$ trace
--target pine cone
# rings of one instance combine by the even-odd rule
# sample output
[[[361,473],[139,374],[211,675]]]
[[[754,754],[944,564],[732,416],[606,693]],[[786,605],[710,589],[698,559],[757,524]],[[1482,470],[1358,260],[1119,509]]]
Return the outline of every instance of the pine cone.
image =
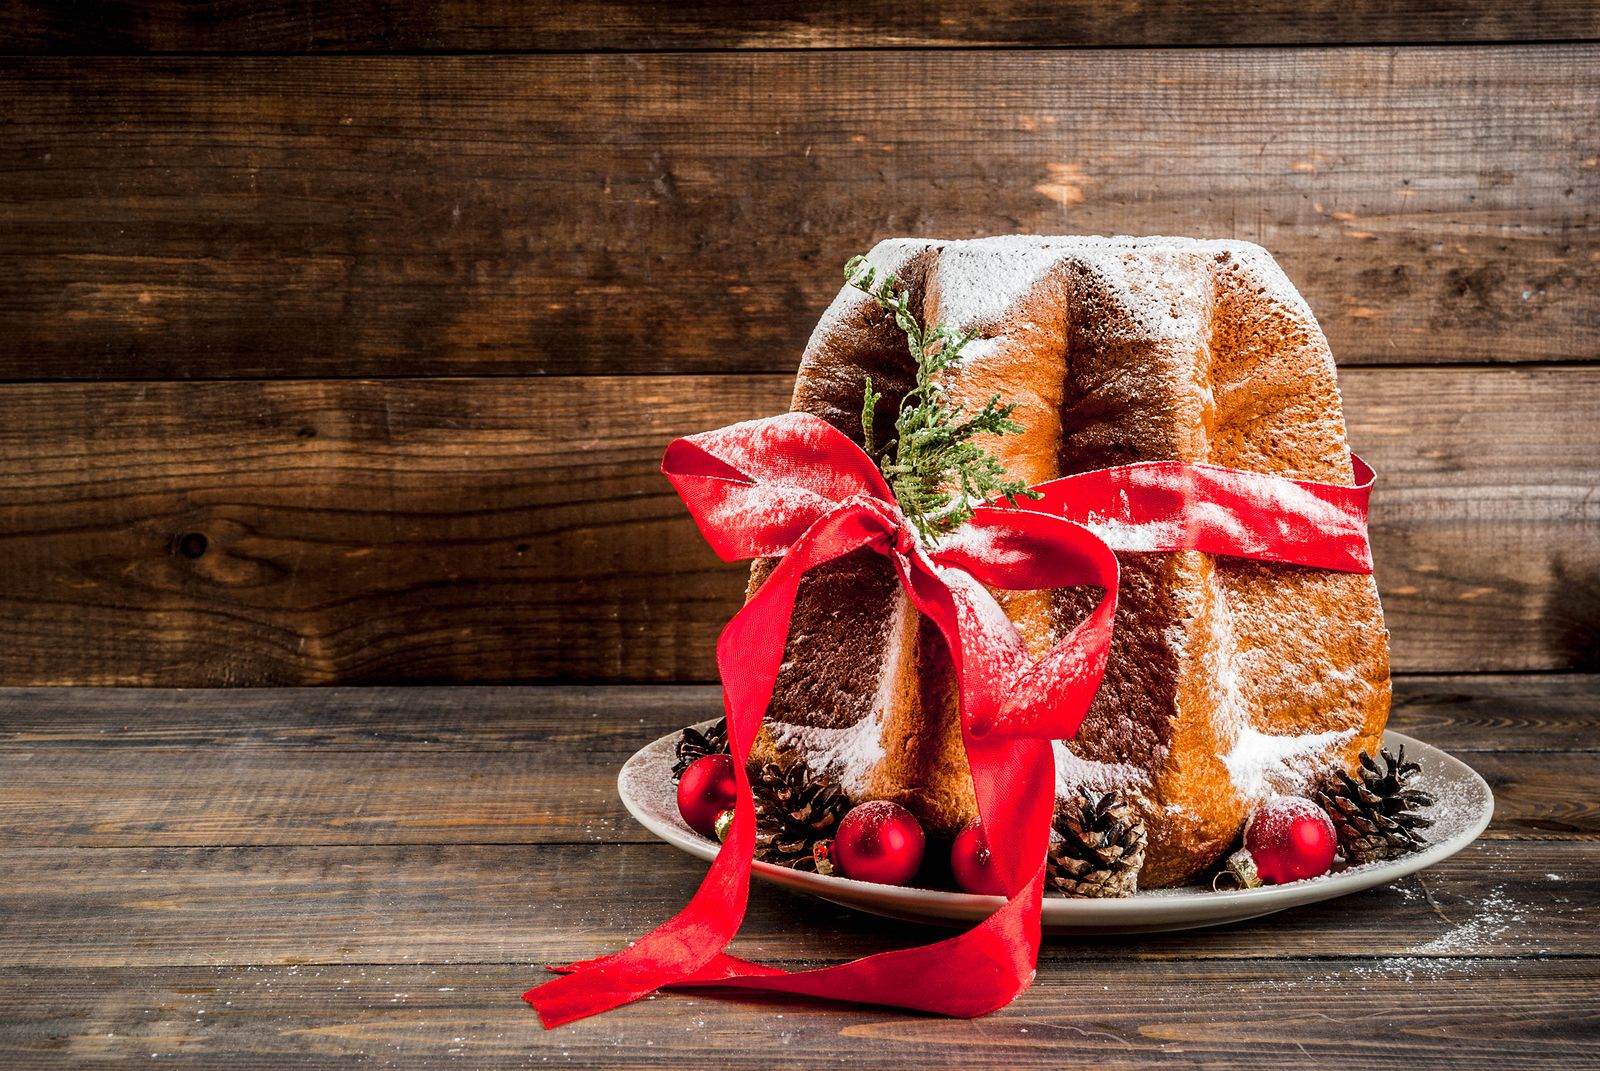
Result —
[[[711,754],[725,753],[729,751],[725,717],[702,733],[693,727],[684,728],[676,745],[676,761],[671,772],[674,782],[678,781],[685,770],[697,760]]]
[[[1048,887],[1066,896],[1107,898],[1132,895],[1137,890],[1137,877],[1143,863],[1147,839],[1143,818],[1133,803],[1117,792],[1097,793],[1082,787],[1080,797],[1058,802],[1053,826],[1061,839],[1050,844],[1047,871]]]
[[[1398,758],[1385,749],[1380,750],[1382,765],[1363,750],[1359,758],[1359,779],[1341,768],[1334,768],[1313,795],[1333,820],[1344,857],[1352,864],[1395,858],[1422,847],[1426,843],[1420,832],[1434,823],[1419,811],[1434,804],[1435,800],[1428,792],[1407,786],[1420,770],[1418,763],[1406,762],[1403,746]]]
[[[814,772],[803,760],[796,759],[786,766],[770,763],[762,765],[752,778],[757,822],[755,858],[804,871],[819,870],[816,854],[818,842],[831,840],[840,822],[853,804],[835,782]]]

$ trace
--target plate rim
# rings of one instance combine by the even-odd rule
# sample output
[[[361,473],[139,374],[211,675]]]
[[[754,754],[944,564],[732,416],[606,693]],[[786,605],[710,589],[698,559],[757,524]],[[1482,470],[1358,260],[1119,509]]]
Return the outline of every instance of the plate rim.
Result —
[[[1144,891],[1120,898],[1045,897],[1042,919],[1046,932],[1110,933],[1121,927],[1142,931],[1195,928],[1241,921],[1387,884],[1443,861],[1475,842],[1493,819],[1495,800],[1487,782],[1470,766],[1444,750],[1403,733],[1385,729],[1383,747],[1404,747],[1441,764],[1474,789],[1480,805],[1461,829],[1448,838],[1396,859],[1357,866],[1313,879],[1253,889],[1215,891],[1196,886]],[[752,861],[752,876],[777,886],[808,894],[849,909],[935,925],[964,925],[982,921],[1004,904],[1004,897],[907,886],[893,886],[804,872],[760,861]],[[659,819],[628,790],[628,779],[665,747],[669,752],[682,730],[675,730],[644,745],[624,762],[617,775],[618,795],[631,817],[658,839],[704,862],[713,860],[721,847],[688,829]],[[702,730],[716,718],[693,724]]]

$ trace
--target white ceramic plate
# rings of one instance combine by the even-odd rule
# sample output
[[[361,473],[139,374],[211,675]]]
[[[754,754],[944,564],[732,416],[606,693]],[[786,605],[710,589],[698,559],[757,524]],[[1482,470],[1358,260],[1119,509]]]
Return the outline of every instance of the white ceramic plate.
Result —
[[[1044,931],[1058,934],[1159,932],[1232,923],[1386,884],[1436,863],[1465,848],[1485,829],[1493,812],[1493,798],[1487,785],[1471,768],[1441,750],[1395,732],[1387,732],[1384,744],[1391,749],[1405,748],[1407,758],[1421,764],[1418,785],[1439,801],[1430,813],[1435,820],[1427,847],[1399,859],[1346,868],[1321,877],[1278,886],[1222,892],[1196,886],[1141,892],[1131,897],[1111,899],[1046,897],[1043,904]],[[1004,902],[998,897],[884,885],[801,872],[757,861],[752,869],[755,877],[845,906],[898,919],[948,925],[975,922],[987,917]],[[650,832],[696,857],[711,861],[720,845],[690,830],[678,813],[671,774],[678,732],[647,745],[625,763],[618,777],[619,794],[630,813]]]

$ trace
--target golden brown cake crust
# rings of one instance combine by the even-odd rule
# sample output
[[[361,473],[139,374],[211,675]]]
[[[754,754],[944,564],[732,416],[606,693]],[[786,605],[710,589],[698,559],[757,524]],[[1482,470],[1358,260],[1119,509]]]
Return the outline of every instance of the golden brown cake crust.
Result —
[[[985,442],[1014,475],[1033,483],[1079,471],[1146,460],[1179,459],[1349,484],[1350,463],[1331,354],[1311,312],[1266,252],[1248,243],[1168,239],[1020,237],[949,243],[907,239],[881,243],[868,257],[878,269],[897,273],[921,318],[979,332],[944,382],[951,398],[977,406],[997,391],[1018,404],[1026,433]],[[1376,748],[1389,708],[1387,636],[1371,577],[1205,556],[1123,552],[1117,628],[1104,684],[1077,738],[1057,749],[1058,791],[1118,787],[1138,799],[1151,834],[1141,886],[1178,884],[1211,864],[1233,843],[1249,810],[1273,791],[1299,792],[1321,768]],[[858,798],[895,798],[936,829],[949,831],[975,816],[944,645],[907,604],[884,560],[866,551],[816,572],[803,583],[785,663],[757,752],[764,759],[793,751],[840,777]],[[817,413],[860,441],[859,411],[864,377],[885,391],[877,431],[882,442],[914,370],[903,336],[861,293],[845,288],[819,324],[800,367],[793,408]],[[1093,605],[1092,591],[995,593],[1035,654],[1047,649]],[[766,575],[758,563],[751,589]]]

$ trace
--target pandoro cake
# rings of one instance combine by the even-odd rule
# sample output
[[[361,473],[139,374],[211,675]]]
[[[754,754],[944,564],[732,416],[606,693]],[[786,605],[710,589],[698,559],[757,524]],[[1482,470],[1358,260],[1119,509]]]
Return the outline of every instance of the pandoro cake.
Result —
[[[988,438],[982,445],[1028,484],[1107,466],[1171,458],[1348,485],[1353,479],[1332,356],[1311,310],[1266,251],[1250,243],[1169,238],[1014,237],[967,241],[889,240],[872,249],[867,262],[908,290],[919,319],[978,334],[941,378],[948,397],[976,410],[996,392],[1016,404],[1024,433]],[[1372,577],[1206,555],[1118,550],[1122,573],[1115,634],[1104,682],[1077,737],[1055,745],[1058,796],[1115,789],[1137,805],[1149,834],[1139,886],[1179,885],[1212,865],[1234,844],[1252,807],[1275,792],[1303,795],[1332,764],[1354,770],[1360,751],[1377,752],[1390,701],[1387,635]],[[810,573],[802,580],[780,677],[752,762],[804,760],[859,800],[890,799],[910,808],[932,832],[953,833],[977,814],[960,735],[954,674],[941,636],[909,605],[886,558],[866,549]],[[846,285],[819,322],[801,361],[791,408],[822,417],[859,442],[865,377],[882,393],[874,435],[880,444],[893,437],[893,416],[916,371],[905,336],[867,294]],[[1034,655],[1044,653],[1091,610],[1097,591],[994,592]],[[770,572],[772,562],[756,562],[749,584],[752,595]]]

